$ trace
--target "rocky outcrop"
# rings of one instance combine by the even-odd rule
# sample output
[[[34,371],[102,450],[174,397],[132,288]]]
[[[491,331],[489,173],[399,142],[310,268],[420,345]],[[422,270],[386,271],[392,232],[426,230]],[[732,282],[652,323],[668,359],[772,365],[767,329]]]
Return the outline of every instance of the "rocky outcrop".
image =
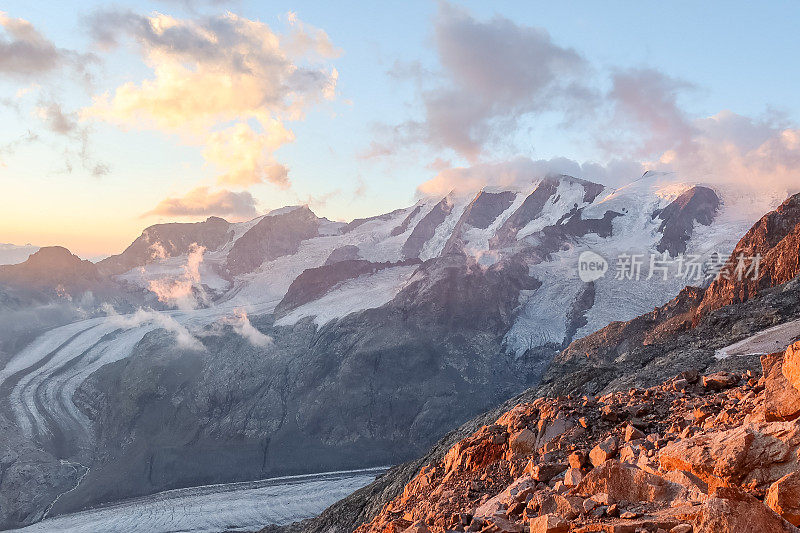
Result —
[[[796,391],[800,392],[800,343],[795,343],[787,349],[784,360],[783,358],[781,371],[788,382]]]
[[[800,449],[800,421],[768,422],[765,415],[765,390],[771,378],[750,372],[743,375],[719,372],[705,376],[685,372],[658,386],[610,393],[602,396],[543,398],[519,404],[452,447],[441,459],[423,467],[397,498],[388,503],[374,519],[356,530],[360,533],[407,531],[409,527],[424,527],[431,532],[460,531],[520,532],[525,531],[635,531],[714,532],[775,531],[796,532],[798,453]],[[567,476],[567,464],[583,479],[576,483]]]
[[[251,272],[265,262],[279,257],[296,253],[302,241],[318,235],[320,219],[305,205],[279,214],[265,216],[235,242],[227,257],[226,270],[231,275],[238,275]]]
[[[761,357],[761,363],[765,374],[768,378],[765,393],[766,420],[775,421],[791,420],[800,414],[800,390],[796,389],[786,377],[783,370],[787,360],[780,354],[769,354]],[[795,350],[790,346],[788,353],[793,354]]]
[[[340,247],[333,250],[325,261],[325,265],[333,264],[342,261],[352,261],[361,259],[358,247],[354,245],[346,245],[341,247]]]
[[[703,300],[697,311],[698,318],[710,311],[733,303],[745,301],[767,288],[776,286],[791,280],[800,273],[800,194],[791,197],[777,209],[763,217],[741,240],[732,253],[725,269],[726,274],[714,281],[705,293]],[[762,257],[758,270],[750,271],[751,262],[747,262],[744,270],[739,269],[739,258],[754,258],[758,256]]]
[[[765,498],[765,502],[770,508],[792,524],[796,526],[800,526],[800,471],[794,471],[774,482],[770,487]]]
[[[403,257],[408,258],[418,258],[425,245],[434,235],[437,229],[445,220],[452,211],[454,205],[452,200],[449,196],[444,198],[431,209],[415,226],[402,248]]]
[[[232,238],[231,224],[222,218],[212,216],[203,222],[191,223],[176,223],[158,224],[146,228],[138,238],[120,254],[111,256],[97,263],[98,269],[106,275],[114,275],[123,273],[135,267],[146,265],[160,259],[182,255],[188,253],[195,244],[209,250],[217,249]]]
[[[683,193],[664,209],[653,216],[662,221],[658,231],[663,235],[657,246],[659,252],[667,252],[673,257],[686,252],[687,244],[693,233],[695,224],[710,226],[719,208],[720,200],[714,191],[706,187],[696,186]]]

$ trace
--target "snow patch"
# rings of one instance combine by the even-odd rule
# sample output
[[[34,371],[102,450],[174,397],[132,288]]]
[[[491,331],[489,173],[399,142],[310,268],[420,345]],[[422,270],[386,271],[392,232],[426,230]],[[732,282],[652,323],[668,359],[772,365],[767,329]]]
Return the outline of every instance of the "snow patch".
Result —
[[[784,351],[800,338],[800,320],[796,320],[767,329],[741,341],[718,350],[715,355],[717,359],[724,359],[732,356],[755,355],[765,355]]]
[[[393,267],[381,270],[374,274],[362,276],[352,280],[345,281],[319,299],[301,306],[275,322],[275,326],[288,326],[294,324],[304,317],[314,317],[315,324],[321,326],[332,320],[342,318],[352,313],[383,306],[388,303],[405,287],[418,267],[413,265]]]

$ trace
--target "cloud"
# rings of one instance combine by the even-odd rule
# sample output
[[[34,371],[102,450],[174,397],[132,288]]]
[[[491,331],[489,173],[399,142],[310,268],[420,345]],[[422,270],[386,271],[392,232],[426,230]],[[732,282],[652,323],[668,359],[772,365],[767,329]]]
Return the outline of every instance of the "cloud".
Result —
[[[171,216],[189,216],[193,217],[214,215],[219,216],[252,217],[256,215],[256,200],[248,191],[235,192],[227,190],[212,190],[207,187],[199,187],[189,191],[184,197],[173,197],[164,199],[152,210],[142,215],[143,217],[156,215]]]
[[[89,126],[81,124],[78,113],[64,111],[60,103],[52,99],[41,99],[34,111],[47,130],[60,136],[71,142],[63,149],[65,173],[71,173],[73,169],[72,159],[77,158],[82,168],[95,177],[103,176],[109,173],[110,169],[105,163],[97,161],[90,151],[90,135],[91,131]]]
[[[418,64],[396,64],[389,76],[408,79],[416,84],[423,114],[422,120],[410,120],[394,125],[379,125],[378,135],[361,157],[394,156],[400,148],[423,146],[436,161],[431,168],[439,173],[417,189],[420,194],[444,195],[453,190],[476,190],[483,186],[525,183],[551,173],[563,173],[618,187],[642,175],[645,170],[675,171],[682,180],[772,192],[777,196],[800,189],[800,128],[775,112],[760,118],[742,116],[726,109],[712,116],[697,117],[684,108],[681,101],[697,90],[693,84],[652,68],[599,69],[574,50],[557,45],[544,30],[517,24],[499,16],[481,22],[462,9],[443,2],[434,20],[434,35],[440,70],[429,70]],[[509,143],[525,134],[524,116],[556,118],[553,135],[578,134],[595,152],[596,161],[580,162],[565,157],[535,160],[523,157],[501,162],[492,159],[493,147],[505,139]],[[452,168],[446,161],[454,154],[466,159],[471,165]],[[608,86],[606,90],[590,88]]]
[[[476,191],[487,186],[505,187],[518,186],[526,186],[545,176],[564,174],[600,183],[621,185],[641,176],[643,172],[643,166],[636,161],[626,160],[614,160],[607,164],[591,162],[580,163],[569,158],[559,158],[534,160],[526,157],[518,157],[511,160],[492,163],[481,163],[465,167],[446,168],[418,187],[418,194],[441,197],[451,192],[459,193]]]
[[[187,261],[183,268],[182,274],[176,277],[169,276],[158,280],[151,280],[148,285],[149,290],[155,294],[160,302],[185,310],[195,309],[207,303],[207,296],[201,282],[200,266],[203,262],[204,247],[193,244],[187,256]]]
[[[641,160],[646,168],[676,172],[683,179],[717,185],[782,194],[800,191],[800,130],[784,118],[773,113],[760,118],[748,117],[726,110],[707,117],[693,117],[678,104],[682,93],[694,89],[692,85],[652,69],[632,69],[614,73],[607,103],[614,111],[613,127],[620,136],[616,139],[600,136],[598,142],[609,154]]]
[[[15,154],[18,148],[35,143],[39,140],[39,136],[29,130],[27,132],[16,139],[0,146],[0,167],[3,167],[7,165],[4,159]]]
[[[601,136],[598,142],[607,151],[618,155],[622,152],[641,157],[648,157],[676,143],[688,142],[697,132],[691,120],[678,103],[679,93],[694,87],[687,82],[666,75],[654,69],[641,69],[617,70],[612,76],[612,86],[605,103],[613,108],[613,120],[607,127],[606,132],[619,137]]]
[[[118,315],[111,305],[104,303],[102,307],[108,316],[110,323],[114,324],[123,329],[129,329],[137,327],[147,323],[151,323],[173,334],[176,342],[180,347],[197,351],[201,351],[205,349],[202,343],[184,326],[179,323],[171,316],[149,309],[139,308],[135,313],[128,315]]]
[[[5,74],[26,77],[52,71],[60,66],[64,57],[64,52],[55,47],[56,46],[35,29],[31,23],[23,19],[9,17],[5,12],[0,12],[0,25],[5,35],[0,34],[0,72]]]
[[[128,82],[116,88],[113,94],[96,95],[92,105],[84,110],[84,116],[96,118],[127,128],[151,129],[178,136],[186,144],[203,146],[206,161],[219,170],[219,183],[242,186],[269,181],[282,187],[288,186],[288,170],[274,159],[274,151],[295,138],[284,123],[301,119],[311,106],[334,98],[338,74],[335,69],[318,66],[339,54],[324,31],[305,25],[291,14],[287,17],[288,31],[279,35],[265,24],[228,13],[222,16],[180,19],[157,13],[148,17],[124,11],[102,11],[94,14],[89,21],[91,33],[99,45],[107,48],[121,45],[122,38],[133,41],[154,75],[140,83]]]
[[[252,325],[245,310],[238,308],[234,310],[233,317],[223,319],[223,323],[231,325],[235,333],[243,337],[254,346],[259,347],[264,347],[272,345],[273,341],[272,337],[264,334]]]
[[[544,29],[521,25],[498,15],[486,22],[476,20],[464,9],[442,2],[434,21],[434,39],[441,68],[439,73],[431,73],[417,67],[413,76],[427,78],[428,87],[421,91],[424,119],[397,125],[387,141],[374,143],[366,157],[391,154],[400,143],[421,142],[438,149],[450,149],[472,161],[478,160],[490,144],[504,140],[518,127],[520,120],[528,114],[586,107],[596,97],[585,81],[588,71],[588,62],[574,50],[557,45]]]
[[[729,185],[767,192],[775,191],[789,193],[800,192],[800,129],[786,125],[773,118],[758,120],[725,110],[713,116],[692,121],[694,133],[690,138],[677,140],[655,160],[647,163],[652,169],[677,171],[680,176],[713,184]]]
[[[0,72],[4,75],[24,79],[36,78],[42,75],[54,72],[64,67],[69,67],[80,73],[88,80],[89,75],[86,69],[88,65],[97,61],[96,57],[91,54],[82,54],[69,50],[56,47],[54,43],[42,35],[29,21],[19,18],[12,18],[6,13],[0,10]]]
[[[211,133],[207,138],[204,156],[209,163],[225,171],[218,179],[219,183],[245,187],[266,181],[273,183],[285,189],[289,184],[287,167],[275,161],[270,154],[283,144],[295,140],[293,135],[279,120],[269,119],[264,132],[258,135],[247,123],[239,123],[229,128]]]
[[[37,115],[45,124],[49,130],[63,135],[67,135],[75,132],[78,128],[78,122],[77,115],[72,113],[65,113],[60,104],[54,101],[43,103],[36,108]]]

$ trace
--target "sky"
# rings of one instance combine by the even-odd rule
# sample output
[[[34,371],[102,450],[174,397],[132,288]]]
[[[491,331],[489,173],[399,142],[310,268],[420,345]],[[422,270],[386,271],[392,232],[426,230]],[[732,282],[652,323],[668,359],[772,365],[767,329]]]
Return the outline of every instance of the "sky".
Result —
[[[307,204],[318,214],[338,221],[373,215],[412,204],[418,196],[523,181],[551,172],[567,173],[613,186],[623,185],[650,169],[674,172],[688,180],[753,188],[800,190],[800,71],[798,67],[800,4],[793,2],[601,2],[313,2],[194,0],[135,2],[37,2],[5,0],[0,15],[0,243],[61,245],[86,258],[121,252],[147,226],[160,222],[202,220],[214,214],[236,222],[284,205]]]

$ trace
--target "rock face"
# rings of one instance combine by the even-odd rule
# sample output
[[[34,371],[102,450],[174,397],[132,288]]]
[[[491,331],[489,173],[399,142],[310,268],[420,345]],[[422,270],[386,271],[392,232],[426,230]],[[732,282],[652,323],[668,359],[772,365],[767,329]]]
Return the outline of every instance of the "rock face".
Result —
[[[389,262],[375,263],[364,260],[341,260],[326,264],[320,267],[307,269],[294,280],[283,298],[276,308],[275,313],[279,316],[304,304],[314,301],[335,288],[339,284],[345,281],[355,279],[361,276],[370,275],[385,269],[400,266],[408,266],[421,264],[419,260],[411,259],[395,263]]]
[[[209,217],[206,221],[195,223],[173,223],[153,225],[144,230],[141,236],[136,239],[123,253],[109,257],[99,262],[97,266],[100,271],[107,275],[121,274],[135,267],[149,264],[160,259],[178,256],[188,253],[192,246],[197,245],[213,251],[232,239],[231,224],[222,218],[216,217]]]
[[[517,405],[449,450],[441,461],[430,463],[372,521],[357,528],[358,533],[403,531],[413,524],[424,524],[431,532],[460,531],[620,531],[733,532],[758,531],[797,532],[798,513],[800,422],[768,422],[765,415],[765,385],[770,378],[749,373],[727,381],[726,388],[715,386],[720,375],[695,376],[692,384],[682,374],[658,386],[606,394],[602,396],[543,398]],[[588,422],[556,436],[546,450],[519,446],[520,437],[541,433],[561,417]],[[531,475],[568,462],[584,477],[578,484],[565,484],[566,474]],[[619,459],[615,458],[617,443],[630,425],[627,417],[643,429],[643,435],[630,441]],[[594,447],[593,454],[604,458],[587,467],[579,451]],[[622,415],[616,421],[609,420],[607,407]]]
[[[774,421],[792,420],[800,414],[800,391],[794,387],[786,377],[783,368],[788,359],[794,356],[794,348],[790,347],[787,351],[788,357],[784,358],[783,354],[773,354],[761,356],[761,362],[767,381],[765,393],[766,416],[767,420]]]
[[[750,495],[737,489],[725,488],[717,491],[701,508],[695,523],[694,533],[736,533],[748,531],[759,531],[781,533],[795,533],[799,530],[794,527]]]
[[[767,493],[765,503],[774,511],[793,525],[800,526],[800,472],[795,471],[781,478],[771,485]]]
[[[800,343],[795,343],[787,349],[782,365],[781,371],[791,387],[800,393]]]
[[[734,275],[719,278],[709,287],[701,304],[698,309],[698,315],[702,315],[710,310],[751,298],[765,288],[776,286],[791,280],[800,273],[800,195],[794,195],[777,209],[763,217],[742,239],[731,255],[727,268],[730,273],[734,273],[740,256],[749,257],[763,256],[759,271],[744,275],[741,281]]]
[[[673,257],[686,252],[687,244],[692,234],[695,223],[707,226],[711,225],[720,204],[720,200],[714,191],[706,187],[697,186],[685,192],[657,215],[658,219],[662,221],[659,230],[663,236],[657,246],[659,252],[667,252]]]
[[[60,494],[73,488],[84,471],[81,465],[61,461],[42,450],[19,433],[18,429],[2,414],[0,414],[0,480],[4,489],[0,494],[0,530],[10,529],[21,523],[30,523],[41,519],[50,505]]]
[[[302,206],[283,213],[265,216],[235,242],[227,257],[226,269],[232,275],[242,274],[250,272],[266,261],[272,260],[282,256],[293,254],[297,251],[302,241],[318,235],[320,221],[307,206]]]

